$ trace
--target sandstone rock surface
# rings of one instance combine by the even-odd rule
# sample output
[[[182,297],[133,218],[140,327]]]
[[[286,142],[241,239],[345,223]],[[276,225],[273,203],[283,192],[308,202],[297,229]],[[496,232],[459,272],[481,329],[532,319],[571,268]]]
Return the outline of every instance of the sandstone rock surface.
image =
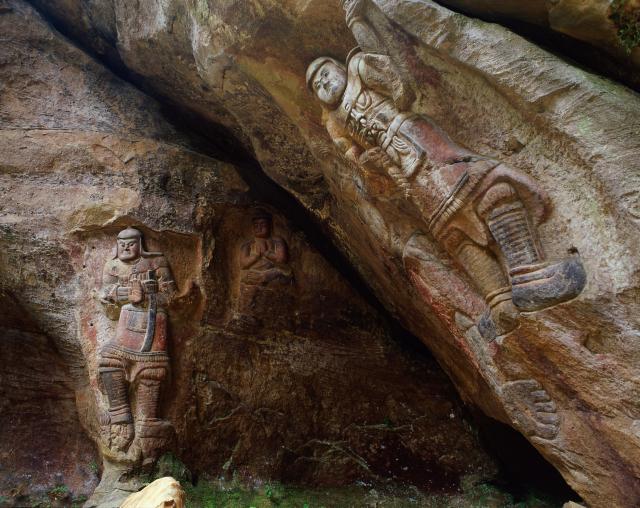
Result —
[[[98,483],[97,471],[100,460],[91,441],[82,429],[76,406],[74,384],[50,339],[42,333],[29,329],[33,325],[18,321],[29,317],[23,310],[15,307],[14,295],[8,295],[2,302],[4,308],[8,307],[15,320],[7,320],[7,316],[3,314],[3,325],[0,329],[0,356],[5,364],[0,376],[0,495],[23,502],[31,495],[46,496],[48,492],[63,484],[74,492],[90,493]]]
[[[303,84],[306,65],[317,56],[329,54],[342,61],[355,42],[347,29],[339,2],[304,1],[251,3],[154,2],[131,3],[105,0],[90,5],[76,1],[36,3],[88,46],[117,55],[140,85],[227,128],[253,153],[267,174],[314,214],[387,308],[430,347],[466,401],[523,432],[591,506],[632,506],[640,502],[638,427],[640,412],[637,381],[639,276],[640,172],[638,167],[640,100],[628,89],[575,67],[501,27],[466,18],[429,1],[374,1],[395,28],[405,50],[394,53],[414,80],[418,97],[413,110],[428,115],[462,145],[506,162],[535,178],[550,196],[555,208],[540,234],[549,256],[563,257],[568,249],[580,254],[588,273],[588,285],[578,300],[525,318],[520,328],[501,343],[485,344],[472,326],[483,306],[467,278],[424,232],[422,219],[385,180],[361,174],[338,156],[321,123],[321,113]],[[534,400],[526,399],[527,385],[534,399],[542,389],[557,408],[553,433],[541,432]],[[80,24],[65,15],[74,11],[87,13]]]
[[[613,57],[614,64],[608,63],[598,52],[591,55],[591,61],[587,58],[585,62],[625,80],[637,88],[640,84],[640,3],[636,0],[535,0],[526,2],[495,0],[440,0],[440,4],[486,20],[507,22],[520,21],[555,31],[603,50],[609,57]],[[588,48],[580,48],[584,52],[589,53]]]
[[[2,324],[9,329],[0,342],[2,357],[11,363],[0,374],[3,413],[0,450],[11,450],[14,436],[47,438],[52,471],[63,473],[51,486],[64,482],[76,495],[90,495],[100,460],[80,429],[100,445],[99,417],[106,406],[97,389],[96,351],[115,329],[99,301],[103,263],[112,256],[115,234],[127,224],[142,228],[149,250],[162,250],[170,261],[180,294],[171,314],[172,379],[160,405],[176,430],[171,449],[192,471],[246,478],[271,478],[317,485],[391,479],[419,483],[426,488],[455,490],[460,476],[472,472],[486,479],[495,473],[495,465],[478,444],[451,383],[422,346],[407,347],[406,339],[391,331],[387,321],[318,250],[299,225],[303,214],[288,214],[266,189],[240,177],[249,169],[223,161],[214,144],[169,123],[160,104],[110,72],[55,31],[28,3],[13,0],[1,4],[0,30],[11,42],[2,46],[0,72],[0,187],[4,196],[0,218],[0,279],[2,283]],[[295,285],[271,298],[257,301],[251,319],[236,319],[240,270],[237,252],[251,234],[251,215],[258,204],[273,213],[275,232],[288,242]],[[281,160],[283,181],[293,184],[309,205],[327,197],[319,170],[308,153],[291,152],[292,161]],[[3,463],[2,494],[10,496],[15,485],[4,464],[25,470],[36,467],[32,458],[10,457]],[[94,3],[100,34],[105,34],[111,20],[106,4]],[[118,495],[127,495],[126,482],[104,464],[103,481],[118,483]],[[290,148],[286,132],[278,131],[265,144],[266,156],[273,141]],[[218,101],[205,95],[193,91],[193,108]],[[254,107],[251,95],[243,99],[248,117]],[[115,487],[103,484],[99,490],[107,498]],[[153,49],[154,61],[161,63],[162,49]],[[31,415],[40,399],[46,410]],[[283,171],[288,167],[299,172],[292,176]],[[198,74],[189,63],[183,70]]]

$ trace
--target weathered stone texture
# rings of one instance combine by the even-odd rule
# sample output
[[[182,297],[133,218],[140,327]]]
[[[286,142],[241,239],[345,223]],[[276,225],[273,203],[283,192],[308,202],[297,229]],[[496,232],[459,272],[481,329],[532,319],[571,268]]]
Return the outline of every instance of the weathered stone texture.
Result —
[[[88,494],[96,487],[99,458],[95,448],[82,429],[77,410],[74,387],[64,365],[49,339],[42,334],[32,331],[1,327],[0,332],[0,357],[4,363],[0,376],[0,496],[25,502],[23,497],[32,494],[43,495],[63,483],[75,492]],[[8,326],[12,323],[3,320],[3,324]],[[16,316],[29,318],[23,313]]]
[[[463,408],[445,375],[420,345],[414,353],[392,336],[384,319],[344,279],[274,205],[255,200],[261,189],[250,189],[234,166],[199,152],[188,136],[167,122],[158,103],[122,81],[55,32],[28,4],[15,0],[4,3],[0,16],[0,32],[12,42],[2,46],[0,72],[0,187],[4,196],[0,216],[0,278],[3,292],[1,318],[13,329],[1,343],[12,363],[0,376],[4,406],[19,408],[17,398],[30,408],[37,400],[11,388],[18,383],[46,399],[48,420],[17,420],[3,411],[2,439],[23,435],[17,426],[28,423],[25,433],[45,428],[52,464],[75,494],[88,494],[96,481],[90,465],[94,449],[78,434],[81,428],[95,441],[99,440],[98,416],[106,404],[98,391],[96,374],[97,348],[113,335],[114,323],[107,318],[98,297],[104,263],[112,254],[114,234],[128,224],[142,229],[149,250],[162,250],[170,263],[179,291],[170,313],[172,376],[160,407],[177,431],[170,449],[195,472],[281,479],[317,484],[348,483],[358,479],[396,478],[423,482],[429,488],[451,490],[468,471],[489,478],[496,468],[480,447],[463,414]],[[274,215],[274,232],[288,243],[295,285],[258,301],[250,320],[237,315],[240,246],[251,234],[251,214],[258,203]],[[308,151],[292,150],[288,159],[272,151],[275,142],[283,154],[291,148],[293,125],[262,129],[269,134],[258,151],[281,167],[281,181],[312,204],[326,196],[320,169]],[[233,96],[249,119],[252,109],[265,116],[257,124],[279,109],[266,94],[261,99],[269,111],[253,104],[255,87],[233,82]],[[158,62],[166,78],[167,94],[192,80],[172,74],[183,64],[163,60],[163,48],[157,46],[145,56],[136,48],[139,61]],[[127,1],[118,7],[118,24],[140,16],[141,43],[156,32],[171,46],[173,38],[164,22],[153,28]],[[110,24],[108,4],[94,1],[91,19],[98,33],[108,33]],[[20,362],[32,355],[34,367],[47,362],[46,376],[29,377]],[[188,95],[205,99],[191,108],[218,101],[200,86]],[[172,26],[183,36],[186,19],[178,15]]]
[[[590,52],[588,46],[578,48],[584,56],[581,60],[588,65],[622,79],[637,88],[640,84],[640,22],[640,3],[636,0],[533,0],[526,2],[507,0],[439,0],[440,4],[483,19],[509,23],[524,22],[563,34],[601,50]],[[604,54],[613,61],[608,61]]]
[[[158,9],[155,2],[103,2],[100,7],[112,6],[117,31],[111,30],[112,48],[142,84],[207,117],[229,126],[250,149],[273,180],[286,188],[316,215],[391,312],[428,345],[454,381],[464,399],[524,432],[591,506],[628,506],[640,503],[638,436],[637,334],[640,268],[638,258],[640,181],[638,164],[640,103],[636,94],[621,86],[578,69],[499,26],[476,21],[451,12],[430,1],[375,1],[398,35],[390,43],[391,54],[413,80],[419,96],[412,110],[429,116],[463,146],[506,162],[536,179],[549,194],[555,208],[539,234],[549,257],[562,258],[568,249],[581,255],[589,281],[579,300],[526,317],[520,328],[499,344],[485,345],[471,326],[484,305],[462,271],[425,234],[419,213],[383,178],[362,173],[339,158],[322,125],[321,114],[304,85],[304,69],[315,57],[327,54],[342,60],[355,43],[346,27],[339,2],[263,2],[248,8],[246,2],[166,2]],[[538,424],[529,399],[510,399],[510,382],[538,382],[557,407],[558,435],[551,439],[535,433]],[[60,18],[81,2],[35,2]],[[62,21],[74,33],[87,33],[85,28]],[[83,8],[99,18],[98,10],[83,4]],[[530,14],[538,21],[545,13],[537,10]]]

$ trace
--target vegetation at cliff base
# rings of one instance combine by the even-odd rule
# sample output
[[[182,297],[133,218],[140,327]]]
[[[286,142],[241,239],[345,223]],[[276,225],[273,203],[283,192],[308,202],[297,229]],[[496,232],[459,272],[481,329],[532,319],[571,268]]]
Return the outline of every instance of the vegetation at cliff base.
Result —
[[[611,10],[610,18],[617,28],[617,34],[620,41],[625,50],[629,53],[640,44],[640,9],[631,5],[628,0],[613,0],[610,8]]]

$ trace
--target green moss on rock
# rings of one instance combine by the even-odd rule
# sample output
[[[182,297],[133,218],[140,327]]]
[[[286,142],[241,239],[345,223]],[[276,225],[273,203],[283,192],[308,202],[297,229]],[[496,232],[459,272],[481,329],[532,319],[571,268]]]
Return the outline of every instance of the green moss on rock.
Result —
[[[629,53],[640,44],[640,9],[628,0],[614,0],[611,4],[610,18],[617,28],[617,35],[623,47]]]

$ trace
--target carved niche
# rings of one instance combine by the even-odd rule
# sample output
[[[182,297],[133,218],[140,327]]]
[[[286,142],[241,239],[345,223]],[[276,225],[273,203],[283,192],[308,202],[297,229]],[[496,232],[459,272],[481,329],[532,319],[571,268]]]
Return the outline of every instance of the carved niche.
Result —
[[[415,97],[411,87],[386,53],[384,31],[380,26],[369,0],[342,0],[347,22],[361,48],[349,55],[345,65],[330,57],[319,57],[309,65],[306,75],[307,85],[323,106],[325,126],[335,145],[345,158],[365,172],[375,172],[390,178],[417,207],[428,230],[438,243],[464,268],[486,301],[487,309],[477,325],[484,337],[490,339],[509,332],[517,326],[519,313],[537,311],[575,298],[585,286],[586,276],[582,263],[576,255],[558,260],[547,260],[537,235],[537,226],[547,218],[551,207],[547,195],[531,177],[497,160],[472,152],[455,143],[427,116],[415,113],[410,109]]]
[[[266,301],[268,308],[277,308],[279,300],[286,296],[288,287],[293,284],[293,273],[289,263],[289,252],[287,242],[281,237],[273,234],[273,219],[271,214],[263,209],[257,209],[252,216],[253,237],[243,242],[238,253],[238,259],[240,267],[240,277],[237,313],[245,319],[256,321]]]
[[[159,401],[161,386],[168,374],[169,366],[167,323],[167,306],[175,294],[175,285],[169,264],[161,252],[146,252],[143,247],[143,235],[138,229],[126,228],[117,235],[115,256],[106,262],[103,272],[102,303],[115,312],[107,314],[118,320],[115,334],[98,350],[98,365],[99,387],[106,399],[108,409],[101,419],[103,443],[110,452],[112,460],[148,464],[153,463],[173,432],[171,424],[159,417]]]

